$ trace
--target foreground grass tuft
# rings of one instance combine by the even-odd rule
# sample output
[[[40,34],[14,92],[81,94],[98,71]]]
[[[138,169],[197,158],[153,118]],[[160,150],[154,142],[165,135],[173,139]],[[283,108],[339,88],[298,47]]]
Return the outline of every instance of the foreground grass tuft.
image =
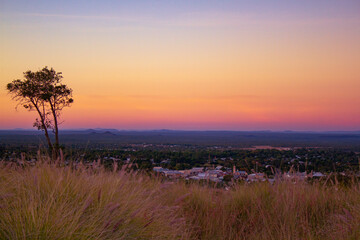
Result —
[[[93,169],[64,167],[58,167],[53,164],[39,163],[35,166],[22,168],[15,165],[8,165],[3,162],[0,166],[0,239],[275,239],[360,239],[360,193],[359,184],[354,184],[350,187],[344,188],[336,185],[328,186],[318,183],[311,184],[302,183],[282,182],[272,185],[266,183],[247,185],[236,185],[229,191],[192,184],[163,182],[159,179],[121,170],[112,172],[106,171],[99,167]]]

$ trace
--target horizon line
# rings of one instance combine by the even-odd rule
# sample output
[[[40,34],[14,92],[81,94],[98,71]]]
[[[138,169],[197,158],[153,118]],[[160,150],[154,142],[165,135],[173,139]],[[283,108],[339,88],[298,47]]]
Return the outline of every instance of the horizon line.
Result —
[[[213,129],[158,129],[157,128],[151,129],[124,129],[112,128],[91,127],[87,128],[69,128],[59,129],[60,133],[62,131],[76,131],[99,130],[103,130],[130,131],[128,132],[135,131],[140,132],[163,131],[171,131],[194,132],[298,132],[300,133],[305,132],[312,132],[316,133],[327,132],[360,132],[360,129],[356,130],[340,130],[342,129],[336,130],[294,130],[290,129],[282,130],[273,130],[269,129],[257,130],[245,130]],[[27,131],[40,131],[32,128],[0,128],[0,131],[17,131],[15,130],[22,131],[20,130]]]

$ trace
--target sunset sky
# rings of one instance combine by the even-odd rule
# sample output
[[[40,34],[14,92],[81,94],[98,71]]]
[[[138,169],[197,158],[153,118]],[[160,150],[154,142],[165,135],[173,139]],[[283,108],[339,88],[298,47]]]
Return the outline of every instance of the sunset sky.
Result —
[[[8,1],[0,0],[0,129],[21,128],[31,128],[37,113],[20,108],[15,110],[16,103],[6,91],[6,84],[15,79],[22,79],[24,70],[37,71],[47,65],[64,74],[63,82],[73,88],[75,103],[63,111],[61,128],[92,128],[96,127],[126,129],[236,130],[360,130],[360,1],[333,0],[271,1],[234,1],[188,0],[169,1]]]

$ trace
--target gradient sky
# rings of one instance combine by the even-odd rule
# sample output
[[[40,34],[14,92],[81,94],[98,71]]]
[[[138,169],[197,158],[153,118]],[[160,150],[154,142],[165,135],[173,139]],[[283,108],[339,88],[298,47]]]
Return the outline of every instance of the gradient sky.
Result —
[[[0,0],[0,128],[31,128],[36,115],[23,109],[15,110],[16,104],[6,92],[6,84],[14,79],[22,78],[25,70],[37,71],[45,66],[53,67],[57,71],[63,72],[63,82],[69,85],[74,91],[75,102],[72,107],[63,111],[63,128],[80,128],[97,127],[125,129],[254,130],[360,130],[360,1],[333,0],[272,1],[268,0],[248,1],[169,1],[6,1]]]

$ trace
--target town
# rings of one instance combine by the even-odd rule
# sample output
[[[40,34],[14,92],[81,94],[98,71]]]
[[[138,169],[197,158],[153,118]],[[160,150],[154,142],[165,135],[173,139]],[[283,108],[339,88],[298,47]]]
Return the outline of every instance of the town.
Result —
[[[214,168],[195,167],[187,170],[173,170],[165,169],[161,167],[154,167],[153,171],[162,175],[163,176],[173,180],[177,179],[194,180],[206,180],[218,183],[221,182],[227,182],[235,180],[242,180],[246,182],[262,182],[267,181],[272,183],[276,180],[292,179],[297,180],[305,180],[308,178],[323,178],[327,176],[320,172],[313,172],[309,173],[303,172],[297,172],[291,171],[283,174],[278,172],[274,176],[270,177],[261,172],[256,172],[248,174],[246,171],[241,171],[237,170],[235,166],[231,169],[218,165]],[[342,172],[341,175],[346,177],[346,173]]]
[[[314,148],[257,146],[246,148],[223,148],[216,146],[212,146],[201,148],[191,145],[186,146],[176,145],[136,144],[122,146],[118,149],[104,149],[98,148],[86,149],[64,149],[65,164],[83,164],[89,167],[93,167],[94,162],[98,162],[108,169],[113,169],[114,164],[133,171],[142,171],[154,174],[170,181],[184,180],[189,181],[208,181],[216,183],[226,183],[236,181],[249,182],[272,182],[285,179],[308,180],[316,178],[325,179],[329,176],[334,175],[344,177],[360,176],[360,153],[336,148]],[[28,151],[26,155],[14,147],[0,148],[0,158],[6,161],[17,161],[21,159],[25,162],[35,164],[38,153],[35,149]]]

